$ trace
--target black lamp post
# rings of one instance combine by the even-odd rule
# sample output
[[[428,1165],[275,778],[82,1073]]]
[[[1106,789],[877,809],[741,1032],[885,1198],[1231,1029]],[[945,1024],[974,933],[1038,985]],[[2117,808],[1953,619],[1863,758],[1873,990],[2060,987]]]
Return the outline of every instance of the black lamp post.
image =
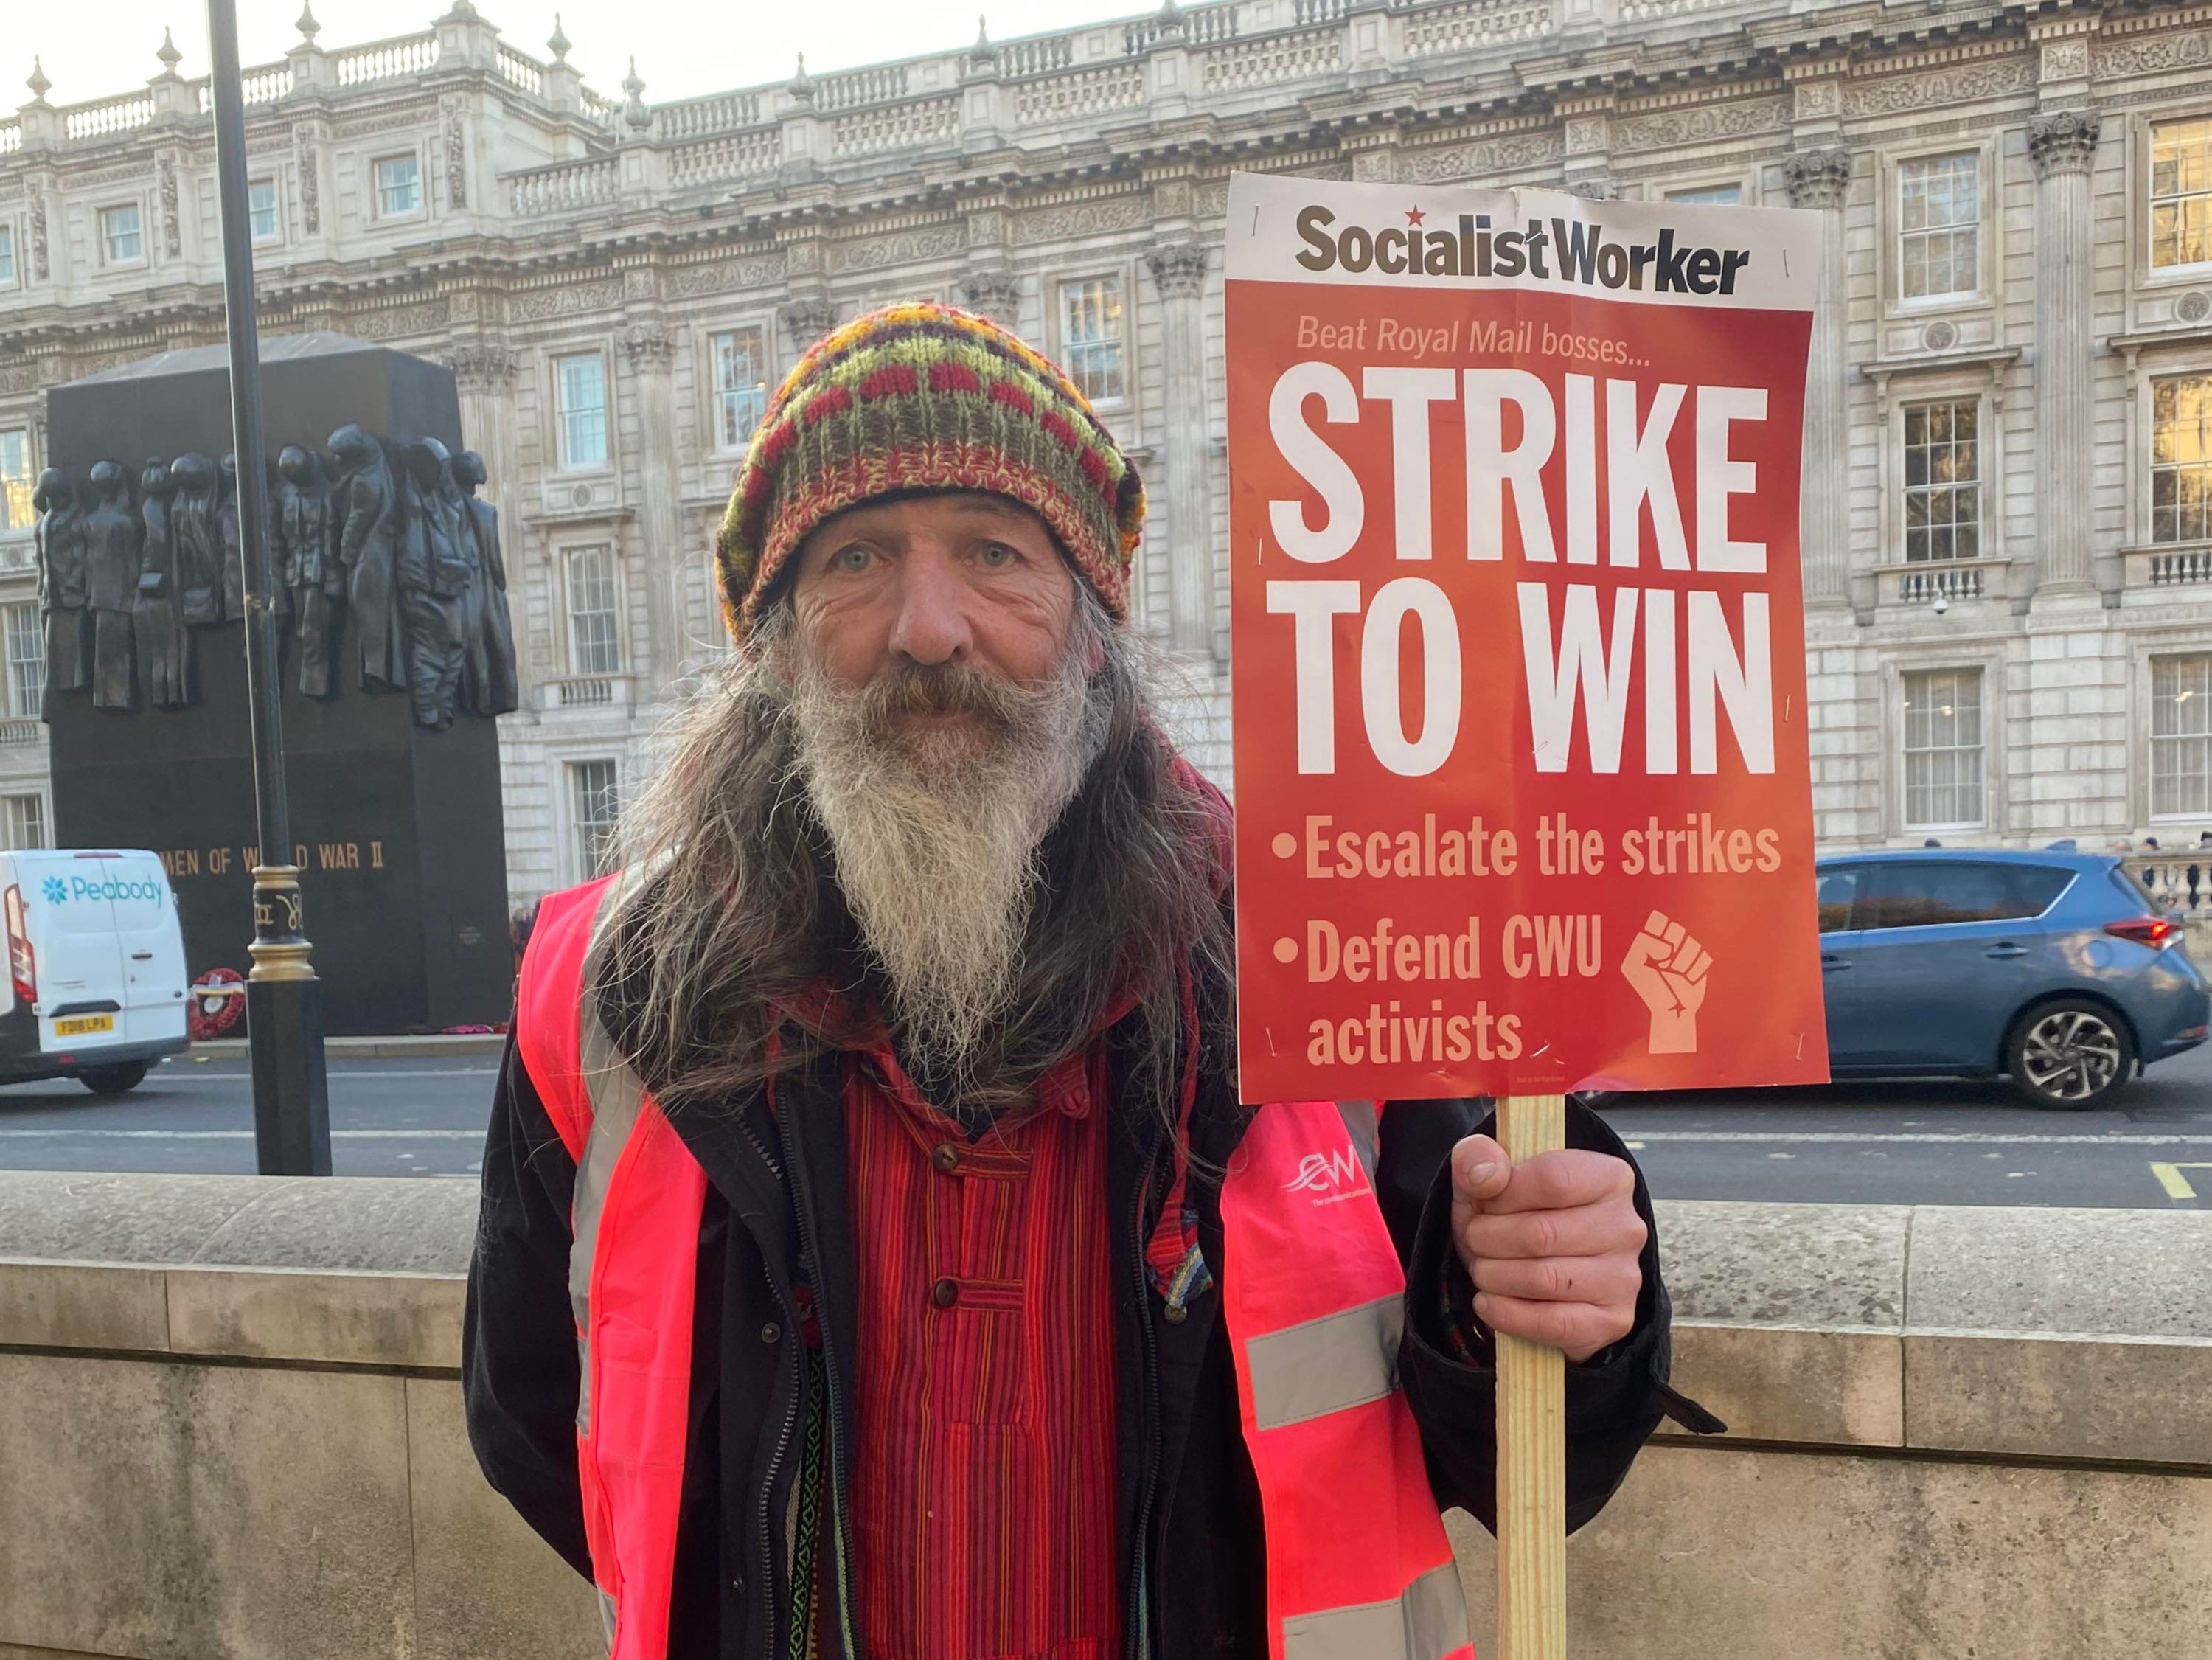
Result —
[[[253,755],[258,854],[253,873],[254,930],[246,993],[258,1171],[263,1174],[329,1175],[331,1170],[321,992],[307,939],[289,815],[282,739],[274,575],[270,561],[241,85],[234,0],[208,0],[214,114],[240,530],[244,566],[248,701]]]

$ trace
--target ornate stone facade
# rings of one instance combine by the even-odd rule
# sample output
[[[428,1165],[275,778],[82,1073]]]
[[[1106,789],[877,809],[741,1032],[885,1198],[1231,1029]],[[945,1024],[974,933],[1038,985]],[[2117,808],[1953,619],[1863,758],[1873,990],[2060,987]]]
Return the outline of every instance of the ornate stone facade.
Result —
[[[2174,504],[2189,489],[2153,442],[2161,412],[2212,378],[2212,258],[2158,216],[2154,150],[2212,142],[2212,26],[2186,6],[2129,3],[2055,14],[2024,0],[1942,15],[1869,4],[1725,6],[1698,0],[1218,0],[1030,38],[654,104],[634,71],[612,99],[585,88],[556,33],[547,58],[518,50],[466,6],[417,34],[343,49],[304,36],[280,64],[247,71],[250,173],[274,186],[279,231],[258,247],[265,335],[325,328],[383,340],[454,367],[470,441],[484,453],[507,530],[526,706],[502,721],[512,888],[519,901],[581,875],[600,785],[636,776],[666,698],[721,650],[707,551],[750,419],[800,350],[835,322],[903,295],[957,300],[1000,318],[1078,368],[1144,469],[1157,506],[1133,590],[1137,614],[1187,672],[1176,711],[1203,765],[1225,774],[1225,532],[1219,243],[1232,166],[1426,186],[1453,181],[1571,188],[1598,202],[1696,194],[1820,212],[1830,230],[1809,369],[1803,535],[1816,801],[1825,844],[2195,836],[2212,818],[2198,677],[2212,686],[2212,534]],[[211,140],[198,95],[164,60],[145,89],[63,108],[34,94],[0,130],[0,216],[16,248],[13,286],[0,286],[0,433],[22,429],[39,465],[41,386],[222,332]],[[0,796],[41,789],[37,727],[0,716]],[[0,603],[29,599],[28,550],[0,529]],[[106,234],[103,210],[137,207],[140,250]]]

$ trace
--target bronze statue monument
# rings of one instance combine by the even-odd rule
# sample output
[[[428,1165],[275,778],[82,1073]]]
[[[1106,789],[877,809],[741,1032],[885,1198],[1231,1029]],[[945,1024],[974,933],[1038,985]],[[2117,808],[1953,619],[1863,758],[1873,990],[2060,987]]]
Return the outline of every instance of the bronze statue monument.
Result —
[[[149,702],[156,708],[174,709],[188,707],[196,698],[192,635],[179,617],[172,503],[178,485],[167,463],[155,457],[146,461],[140,477],[142,554],[133,609],[134,632],[140,677]]]
[[[283,586],[292,596],[297,620],[300,690],[307,696],[326,699],[335,690],[334,661],[337,628],[345,593],[344,570],[338,558],[337,529],[330,490],[316,452],[296,444],[285,445],[276,464],[281,483],[276,493],[275,522]]]
[[[69,476],[51,467],[42,473],[33,492],[33,505],[40,514],[34,533],[40,570],[39,600],[46,619],[46,663],[48,692],[82,690],[88,680],[84,514]]]
[[[519,708],[519,675],[495,508],[474,494],[486,478],[482,457],[466,451],[457,460],[435,437],[395,443],[349,423],[331,435],[329,453],[292,442],[264,465],[270,501],[275,615],[295,624],[300,692],[323,700],[337,693],[339,643],[350,620],[361,690],[406,693],[416,725],[443,731],[462,713],[489,717]],[[127,712],[143,696],[155,710],[180,710],[198,702],[196,632],[243,619],[245,608],[236,457],[191,453],[143,464],[135,498],[129,469],[111,459],[93,462],[81,484],[63,469],[47,469],[34,492],[42,606],[46,615],[49,694],[91,690],[94,708]]]
[[[496,508],[476,494],[487,481],[487,471],[481,454],[466,449],[453,460],[453,477],[464,494],[464,504],[475,539],[477,562],[484,579],[481,620],[471,647],[472,684],[470,705],[474,713],[492,717],[520,708],[519,677]]]
[[[94,503],[85,522],[87,596],[94,617],[92,688],[94,708],[128,712],[135,702],[132,607],[141,565],[143,526],[130,499],[128,474],[121,463],[102,459],[89,470]]]

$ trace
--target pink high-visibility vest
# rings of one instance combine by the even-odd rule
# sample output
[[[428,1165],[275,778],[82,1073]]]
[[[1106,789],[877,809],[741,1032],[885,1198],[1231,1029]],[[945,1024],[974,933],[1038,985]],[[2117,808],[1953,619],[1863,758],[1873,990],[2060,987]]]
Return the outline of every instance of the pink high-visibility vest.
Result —
[[[1428,1482],[1416,1427],[1396,1377],[1405,1281],[1371,1185],[1374,1110],[1297,1102],[1259,1108],[1233,1157],[1222,1189],[1224,1317],[1232,1343],[1243,1432],[1260,1490],[1265,1529],[1270,1660],[1472,1660],[1467,1613],[1448,1540]],[[580,1357],[578,1445],[586,1536],[614,1660],[665,1660],[687,1420],[697,1242],[706,1183],[703,1171],[607,1037],[586,988],[597,927],[613,914],[619,877],[549,896],[541,904],[517,988],[516,1043],[525,1067],[576,1168],[569,1285]]]

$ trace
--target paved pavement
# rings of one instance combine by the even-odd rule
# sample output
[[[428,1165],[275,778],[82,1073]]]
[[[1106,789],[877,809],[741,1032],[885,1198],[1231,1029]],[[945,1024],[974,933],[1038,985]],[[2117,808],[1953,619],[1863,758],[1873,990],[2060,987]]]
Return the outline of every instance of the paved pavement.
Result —
[[[2016,1104],[2002,1084],[1885,1084],[1621,1098],[1607,1115],[1636,1149],[1662,1196],[1787,1201],[2212,1208],[2212,1045],[2154,1067],[2107,1112],[2044,1112]],[[70,1081],[0,1087],[0,1167],[234,1172],[253,1170],[250,1083],[243,1061],[188,1056],[161,1066],[129,1097],[100,1102]],[[341,1175],[474,1175],[497,1062],[489,1055],[335,1058],[330,1067],[334,1164]]]

